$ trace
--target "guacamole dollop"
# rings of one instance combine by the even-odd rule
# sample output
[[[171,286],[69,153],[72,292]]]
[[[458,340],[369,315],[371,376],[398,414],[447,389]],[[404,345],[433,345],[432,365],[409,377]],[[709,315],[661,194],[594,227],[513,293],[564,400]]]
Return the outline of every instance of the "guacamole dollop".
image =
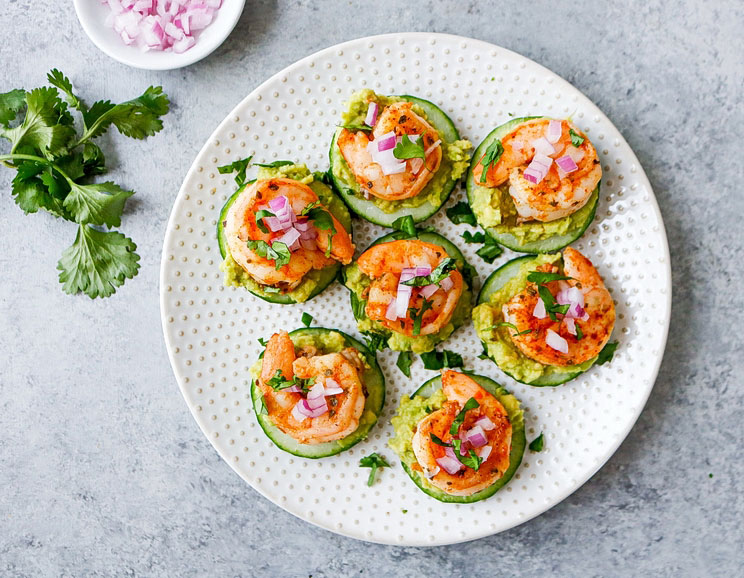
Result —
[[[448,182],[457,180],[466,172],[470,162],[471,142],[463,139],[448,142],[443,133],[433,123],[421,106],[414,103],[412,108],[415,113],[425,119],[437,129],[438,137],[442,142],[442,160],[439,168],[421,192],[412,198],[393,201],[389,201],[370,196],[369,200],[386,213],[393,213],[403,208],[412,208],[428,203],[436,207],[440,206],[452,188],[446,186]],[[347,125],[364,123],[369,103],[376,102],[381,108],[406,99],[400,97],[379,95],[369,88],[353,94],[348,104],[348,108],[342,115],[342,124]],[[337,159],[332,166],[333,175],[343,182],[357,195],[362,195],[360,186],[342,155],[338,155]]]
[[[412,439],[419,422],[429,414],[441,408],[447,398],[440,387],[436,392],[429,397],[417,395],[412,398],[406,395],[402,396],[396,415],[391,420],[395,434],[388,442],[389,447],[398,455],[402,462],[410,466],[416,462],[412,447]]]
[[[492,330],[491,327],[504,320],[502,310],[503,305],[515,295],[525,289],[528,283],[527,276],[539,266],[544,264],[561,265],[561,253],[539,255],[533,260],[529,260],[521,265],[517,274],[496,291],[489,296],[488,301],[475,307],[472,312],[473,323],[478,336],[483,342],[489,357],[504,371],[519,381],[527,383],[531,383],[543,376],[558,373],[575,373],[585,371],[595,363],[596,357],[589,360],[580,365],[560,366],[545,365],[527,357],[514,344],[510,335],[513,329],[503,326]]]
[[[388,348],[397,351],[410,351],[417,354],[432,351],[437,345],[445,340],[459,327],[465,323],[472,310],[472,290],[468,284],[464,283],[462,293],[449,322],[436,333],[422,336],[407,336],[390,330],[380,323],[367,317],[361,306],[357,322],[359,331],[363,333],[373,332],[383,335],[387,338]],[[371,284],[371,279],[361,271],[355,262],[345,268],[345,284],[355,295],[358,300],[367,305],[362,296],[364,292]],[[463,265],[458,263],[459,268]]]
[[[260,296],[270,299],[281,295],[287,297],[293,301],[299,303],[306,301],[331,282],[340,269],[340,264],[335,264],[320,270],[315,269],[308,272],[303,279],[294,289],[284,292],[275,291],[256,282],[232,257],[227,246],[225,249],[225,257],[219,268],[224,272],[224,286],[243,287]],[[315,192],[319,199],[348,231],[351,231],[351,217],[344,203],[332,192],[331,188],[321,181],[303,163],[276,167],[260,167],[258,173],[258,179],[264,179],[280,177],[292,179],[307,185]]]

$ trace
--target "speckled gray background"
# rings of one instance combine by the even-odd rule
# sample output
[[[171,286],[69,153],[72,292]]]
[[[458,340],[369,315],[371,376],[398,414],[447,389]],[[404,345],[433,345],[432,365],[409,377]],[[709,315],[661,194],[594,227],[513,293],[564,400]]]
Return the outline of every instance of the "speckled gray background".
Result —
[[[139,193],[129,202],[122,229],[137,241],[142,259],[141,274],[106,302],[63,295],[56,280],[55,263],[74,235],[72,226],[43,215],[23,216],[9,195],[10,170],[0,169],[0,271],[0,574],[10,576],[107,575],[314,576],[411,576],[576,575],[735,576],[744,573],[743,418],[741,312],[744,308],[741,256],[744,197],[741,193],[744,77],[743,8],[741,1],[604,3],[582,0],[567,3],[404,1],[374,3],[322,1],[249,1],[237,30],[209,59],[184,70],[156,73],[128,69],[100,53],[83,34],[69,0],[1,0],[0,91],[42,85],[47,69],[60,66],[88,97],[129,98],[149,84],[162,84],[174,103],[163,133],[143,144],[119,139],[106,149],[116,178]],[[223,463],[191,418],[170,369],[160,327],[158,293],[160,251],[168,214],[182,179],[201,145],[233,106],[265,78],[303,56],[338,42],[369,34],[411,30],[455,33],[493,42],[531,57],[573,83],[599,105],[625,136],[648,173],[664,215],[673,259],[674,299],[669,343],[657,384],[636,427],[611,461],[574,495],[539,518],[497,536],[462,545],[432,549],[384,547],[343,538],[301,522],[260,497]]]

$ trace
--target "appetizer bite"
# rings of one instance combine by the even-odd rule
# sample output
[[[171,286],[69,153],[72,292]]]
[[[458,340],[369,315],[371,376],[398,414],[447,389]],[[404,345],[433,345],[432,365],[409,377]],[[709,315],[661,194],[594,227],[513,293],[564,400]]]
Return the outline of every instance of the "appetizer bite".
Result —
[[[439,234],[431,232],[419,232],[417,238],[396,240],[397,233],[392,233],[379,239],[359,257],[357,261],[344,269],[344,283],[351,292],[352,309],[360,332],[379,336],[392,350],[420,353],[432,351],[436,345],[449,337],[453,331],[464,323],[472,309],[472,270],[457,247]]]
[[[488,355],[503,371],[518,381],[534,386],[555,386],[575,378],[597,362],[602,363],[606,360],[601,354],[607,345],[613,351],[616,344],[608,344],[615,322],[614,302],[601,277],[591,262],[578,251],[569,247],[561,253],[520,257],[507,263],[493,273],[484,284],[473,312],[474,325]]]
[[[499,243],[515,251],[529,253],[545,253],[561,249],[580,237],[593,220],[599,196],[599,187],[602,171],[596,150],[585,134],[568,120],[557,120],[540,117],[526,117],[513,120],[493,130],[475,151],[466,182],[468,200],[479,224]]]
[[[497,383],[486,377],[449,370],[444,370],[441,376],[428,381],[409,397],[403,397],[396,416],[391,419],[396,433],[388,444],[400,458],[404,468],[416,485],[427,494],[443,502],[471,503],[490,497],[511,479],[521,462],[526,443],[522,411],[518,400]]]
[[[295,455],[308,458],[320,458],[340,453],[367,437],[382,410],[385,394],[384,379],[375,357],[362,343],[339,331],[322,328],[306,328],[289,333],[281,331],[271,336],[261,357],[251,369],[253,379],[251,394],[254,408],[259,424],[268,437],[281,449]]]
[[[469,141],[459,139],[459,135],[452,122],[442,110],[430,102],[411,96],[380,96],[371,90],[363,90],[354,94],[332,141],[330,149],[330,174],[339,193],[355,213],[367,220],[389,228],[396,219],[410,215],[417,222],[421,222],[435,213],[447,199],[458,180],[467,170],[471,145]]]
[[[283,165],[259,169],[258,179],[242,186],[223,206],[217,228],[225,285],[243,287],[264,300],[282,304],[300,303],[318,295],[335,279],[342,265],[349,263],[355,253],[351,237],[351,219],[348,210],[343,203],[322,180],[303,165]]]

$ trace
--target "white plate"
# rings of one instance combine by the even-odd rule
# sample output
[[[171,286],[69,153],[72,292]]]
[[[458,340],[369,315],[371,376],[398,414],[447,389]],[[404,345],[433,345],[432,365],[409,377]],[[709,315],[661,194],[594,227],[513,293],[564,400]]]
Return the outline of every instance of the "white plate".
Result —
[[[197,35],[197,41],[193,47],[180,54],[162,51],[150,51],[144,52],[136,46],[126,45],[114,30],[103,25],[111,9],[99,0],[74,0],[75,9],[79,20],[86,34],[97,47],[113,59],[132,67],[151,70],[169,70],[188,66],[208,56],[224,42],[236,25],[244,9],[245,0],[224,0],[222,7],[218,10],[212,23]]]
[[[668,249],[663,224],[651,187],[633,152],[612,123],[581,93],[550,71],[515,53],[480,41],[450,35],[411,33],[362,38],[323,50],[279,72],[246,97],[213,133],[188,172],[172,211],[163,248],[161,275],[162,322],[171,363],[187,404],[206,436],[231,467],[264,496],[298,517],[329,530],[363,540],[402,545],[435,545],[464,541],[503,531],[542,513],[575,491],[607,461],[634,425],[653,386],[665,346],[670,314],[671,280]],[[241,290],[223,287],[215,228],[220,208],[235,188],[232,177],[218,174],[217,166],[254,154],[257,161],[291,159],[306,162],[312,170],[326,170],[331,134],[352,91],[368,86],[383,94],[409,93],[433,101],[450,115],[463,136],[477,143],[496,126],[516,115],[571,116],[597,146],[605,173],[596,221],[575,245],[597,265],[615,299],[618,316],[614,337],[620,341],[613,363],[594,368],[569,384],[553,388],[535,388],[509,380],[492,362],[477,359],[481,346],[470,325],[459,330],[446,343],[447,348],[463,353],[468,367],[501,383],[523,400],[528,441],[544,430],[546,441],[543,453],[527,453],[513,481],[489,499],[470,505],[443,504],[422,493],[409,479],[386,444],[393,430],[389,423],[401,397],[435,374],[416,361],[410,381],[395,367],[395,354],[386,350],[379,358],[388,382],[385,410],[368,440],[337,456],[315,461],[295,457],[276,448],[260,430],[250,405],[248,369],[260,351],[256,340],[282,328],[297,328],[303,311],[313,314],[318,324],[357,334],[345,288],[337,284],[306,304],[292,306],[270,305]],[[467,227],[451,225],[442,211],[428,222],[458,244],[483,279],[500,264],[516,255],[507,251],[495,265],[486,265],[458,236]],[[383,470],[373,488],[366,485],[368,470],[357,467],[360,457],[377,450],[396,466]],[[384,230],[356,220],[353,237],[361,249]]]

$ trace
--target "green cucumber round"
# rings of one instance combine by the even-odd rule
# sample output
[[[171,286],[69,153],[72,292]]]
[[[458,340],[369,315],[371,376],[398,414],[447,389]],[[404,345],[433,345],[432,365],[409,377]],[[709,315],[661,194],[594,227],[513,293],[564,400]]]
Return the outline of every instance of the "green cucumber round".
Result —
[[[586,219],[563,235],[556,235],[536,241],[525,242],[507,231],[500,231],[493,227],[487,227],[479,223],[496,242],[514,251],[533,254],[548,253],[560,250],[581,237],[594,220],[599,198],[600,185],[598,184],[587,203],[591,210]],[[471,164],[466,177],[466,189],[469,203],[472,209],[474,203],[473,192],[476,185],[473,175],[473,171],[488,147],[495,141],[501,139],[523,122],[542,117],[541,116],[516,118],[501,125],[489,133],[473,154]],[[477,211],[473,211],[478,221]],[[520,225],[516,225],[514,229],[519,229]]]
[[[422,222],[436,213],[447,200],[456,184],[457,179],[451,179],[446,182],[443,188],[442,202],[437,205],[427,202],[417,207],[411,207],[403,208],[391,213],[384,212],[371,200],[366,199],[355,192],[354,186],[335,174],[334,169],[335,165],[346,162],[335,143],[341,127],[334,134],[329,151],[330,169],[328,173],[333,181],[336,190],[352,211],[362,218],[375,224],[391,228],[393,223],[398,217],[411,216],[416,223]],[[407,95],[399,95],[402,99],[420,106],[426,114],[429,123],[437,129],[441,134],[445,143],[450,143],[460,139],[459,134],[450,118],[438,107],[429,101]]]
[[[477,280],[477,274],[474,268],[468,263],[463,254],[456,245],[440,234],[432,231],[423,231],[418,233],[418,240],[437,245],[443,248],[450,257],[455,259],[463,276],[463,281],[470,291],[473,291],[474,285]],[[350,289],[350,300],[354,316],[357,321],[364,319],[364,307],[365,301]],[[397,231],[380,237],[370,244],[370,247],[383,243],[396,240]],[[455,324],[455,329],[460,327],[462,323]]]
[[[428,483],[424,476],[419,472],[412,470],[408,464],[401,462],[404,469],[415,484],[424,492],[430,496],[442,502],[453,503],[474,503],[490,497],[510,481],[521,463],[526,445],[526,439],[524,427],[523,413],[519,405],[519,401],[502,386],[488,377],[477,375],[467,372],[463,372],[474,380],[482,387],[497,398],[505,406],[512,428],[512,437],[510,455],[510,465],[505,474],[490,486],[470,496],[456,496],[450,495]],[[429,397],[441,388],[441,375],[427,381],[415,392],[410,396],[412,400],[416,396]],[[505,401],[509,398],[517,403],[517,410],[511,409]]]
[[[253,183],[253,180],[240,188],[227,199],[220,212],[219,219],[216,226],[217,240],[221,256],[224,260],[228,252],[227,240],[224,230],[224,223],[230,208],[245,189],[245,186]],[[341,265],[337,263],[318,272],[318,283],[309,295],[306,301],[308,301],[322,292],[337,278],[341,270]],[[248,289],[249,292],[265,301],[277,304],[294,304],[298,302],[285,294],[268,292],[262,289]],[[338,205],[343,208],[343,213],[331,211],[344,227],[351,232],[351,217],[342,202]],[[330,195],[339,198],[331,190]]]
[[[491,295],[500,289],[512,278],[516,275],[523,264],[537,258],[531,255],[526,255],[511,260],[503,265],[492,273],[486,280],[483,285],[477,299],[477,305],[488,303]],[[563,384],[577,377],[587,370],[568,373],[556,373],[544,375],[532,382],[522,381],[504,369],[499,366],[499,368],[516,381],[529,385],[539,387],[551,387]],[[489,357],[495,363],[497,362]]]
[[[314,459],[332,456],[348,449],[366,438],[382,412],[385,398],[385,388],[384,377],[375,356],[364,344],[339,330],[316,327],[303,328],[290,332],[290,336],[317,335],[333,332],[340,334],[345,338],[346,345],[357,349],[363,356],[370,367],[363,372],[361,380],[367,394],[364,410],[358,427],[354,432],[339,440],[317,444],[303,444],[276,427],[267,414],[260,412],[258,400],[261,392],[255,381],[251,384],[251,394],[252,404],[260,427],[276,446],[289,453],[301,457]]]

